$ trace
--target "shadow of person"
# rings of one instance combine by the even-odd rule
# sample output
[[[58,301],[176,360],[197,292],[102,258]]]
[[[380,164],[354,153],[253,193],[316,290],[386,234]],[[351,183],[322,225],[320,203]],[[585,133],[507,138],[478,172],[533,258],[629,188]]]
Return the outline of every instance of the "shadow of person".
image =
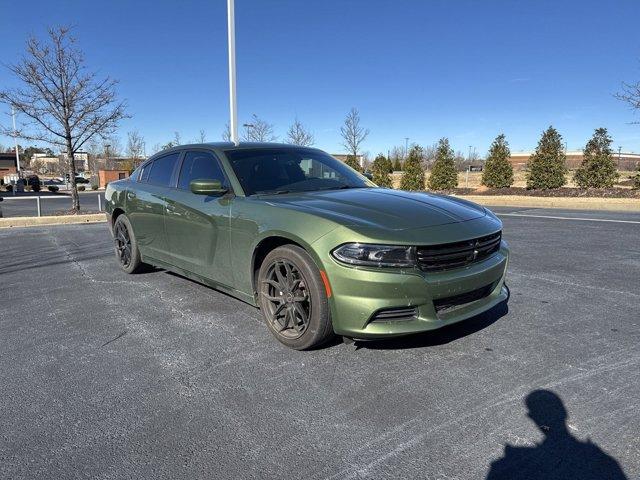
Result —
[[[610,456],[589,440],[585,441],[578,440],[566,429],[567,411],[561,399],[553,392],[546,390],[537,390],[530,393],[525,400],[528,411],[527,415],[537,426],[544,435],[543,443],[530,447],[522,447],[506,445],[504,456],[492,463],[486,478],[488,480],[518,480],[522,479],[569,480],[573,479],[588,480],[618,480],[627,478],[616,460]]]

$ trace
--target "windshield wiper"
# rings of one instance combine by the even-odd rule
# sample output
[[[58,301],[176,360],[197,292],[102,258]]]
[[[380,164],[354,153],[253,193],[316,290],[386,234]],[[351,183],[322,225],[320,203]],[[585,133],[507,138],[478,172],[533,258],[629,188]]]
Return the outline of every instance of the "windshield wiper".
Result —
[[[355,186],[344,184],[344,185],[329,187],[318,189],[318,191],[330,190],[343,189],[347,189],[364,188],[368,188],[365,186]]]

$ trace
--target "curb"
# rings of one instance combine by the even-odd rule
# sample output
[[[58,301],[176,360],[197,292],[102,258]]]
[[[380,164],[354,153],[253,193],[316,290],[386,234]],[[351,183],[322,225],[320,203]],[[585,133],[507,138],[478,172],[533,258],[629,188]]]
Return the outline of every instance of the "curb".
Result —
[[[51,225],[81,224],[90,223],[99,223],[106,222],[106,214],[103,213],[99,214],[88,214],[72,215],[54,216],[32,217],[22,217],[0,218],[0,229],[5,228],[25,227]]]
[[[545,197],[506,195],[491,196],[487,195],[457,195],[457,197],[471,201],[486,206],[525,207],[532,208],[554,208],[584,210],[616,211],[635,212],[640,212],[640,203],[639,199],[621,198],[575,197]]]

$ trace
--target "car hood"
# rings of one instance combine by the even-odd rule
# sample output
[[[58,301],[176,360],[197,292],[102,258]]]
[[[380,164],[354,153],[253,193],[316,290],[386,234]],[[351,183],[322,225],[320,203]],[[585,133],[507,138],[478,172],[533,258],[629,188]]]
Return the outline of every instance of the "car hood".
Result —
[[[323,217],[345,226],[355,226],[372,227],[393,230],[400,230],[441,225],[469,221],[486,215],[486,210],[479,205],[457,198],[427,193],[409,192],[377,188],[356,188],[350,189],[292,193],[281,195],[262,196],[262,199],[272,205],[303,211]]]

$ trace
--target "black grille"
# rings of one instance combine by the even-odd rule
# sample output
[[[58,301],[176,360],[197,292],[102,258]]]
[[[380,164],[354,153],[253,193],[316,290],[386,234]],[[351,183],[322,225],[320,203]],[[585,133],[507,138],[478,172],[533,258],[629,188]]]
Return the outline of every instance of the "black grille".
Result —
[[[462,267],[487,258],[499,250],[501,239],[501,231],[493,234],[466,241],[451,243],[429,246],[423,246],[417,247],[417,259],[420,269],[427,271],[439,271]]]
[[[410,320],[416,317],[418,312],[416,307],[399,307],[395,308],[382,309],[376,312],[371,318],[371,322],[405,321]]]
[[[464,305],[483,298],[489,295],[495,286],[495,282],[485,286],[465,293],[449,297],[439,299],[433,301],[435,309],[437,313],[443,313],[458,306]]]

